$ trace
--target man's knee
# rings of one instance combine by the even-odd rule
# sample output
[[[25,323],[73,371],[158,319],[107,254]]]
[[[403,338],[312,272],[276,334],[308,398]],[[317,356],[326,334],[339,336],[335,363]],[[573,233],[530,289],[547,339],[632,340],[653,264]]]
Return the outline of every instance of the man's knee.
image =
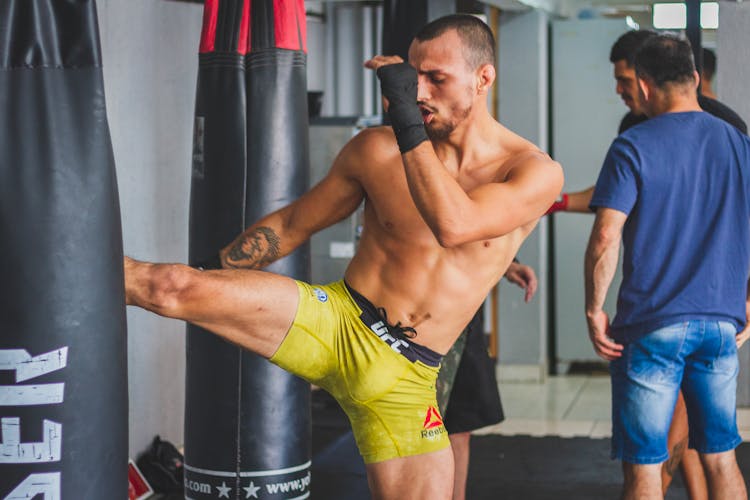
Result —
[[[708,474],[716,475],[734,469],[737,465],[735,451],[733,450],[716,453],[708,453],[700,454],[701,460]]]
[[[149,293],[149,299],[160,314],[171,316],[177,314],[182,304],[186,301],[186,296],[189,292],[194,279],[199,275],[199,271],[183,265],[173,265],[158,265],[153,267],[151,275]]]

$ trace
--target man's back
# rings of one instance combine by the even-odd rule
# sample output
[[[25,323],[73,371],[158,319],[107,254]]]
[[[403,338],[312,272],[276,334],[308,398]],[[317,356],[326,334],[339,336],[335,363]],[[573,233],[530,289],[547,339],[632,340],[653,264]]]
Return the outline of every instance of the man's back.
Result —
[[[623,281],[618,301],[618,312],[612,327],[617,340],[633,339],[656,327],[691,318],[718,318],[731,321],[738,326],[744,323],[745,309],[744,300],[748,259],[750,255],[750,170],[750,141],[731,126],[703,112],[664,113],[627,131],[613,143],[598,182],[592,205],[614,208],[629,215],[623,233],[624,248]]]

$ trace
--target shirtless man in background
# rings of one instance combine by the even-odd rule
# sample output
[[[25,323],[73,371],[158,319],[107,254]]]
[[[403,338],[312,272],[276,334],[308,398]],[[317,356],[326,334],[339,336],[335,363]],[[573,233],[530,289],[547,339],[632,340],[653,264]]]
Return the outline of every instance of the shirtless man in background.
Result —
[[[239,269],[200,271],[180,264],[152,264],[125,258],[126,301],[161,315],[189,321],[266,358],[285,369],[329,391],[347,412],[365,463],[373,499],[451,499],[453,462],[449,441],[437,409],[435,386],[441,355],[446,353],[510,264],[519,247],[560,192],[563,182],[562,168],[537,147],[494,121],[487,108],[487,94],[495,79],[493,35],[486,25],[473,16],[454,15],[435,20],[419,31],[409,50],[409,65],[396,56],[377,56],[364,64],[378,73],[392,126],[363,130],[342,149],[326,177],[298,200],[255,223],[220,253],[223,267],[260,268],[287,255],[316,232],[349,216],[364,199],[364,225],[358,249],[340,282],[315,286],[259,270]]]

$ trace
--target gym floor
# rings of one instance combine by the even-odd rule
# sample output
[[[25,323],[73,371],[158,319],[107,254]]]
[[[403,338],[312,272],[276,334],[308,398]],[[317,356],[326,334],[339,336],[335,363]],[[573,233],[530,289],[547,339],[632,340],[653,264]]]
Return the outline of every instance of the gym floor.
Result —
[[[506,418],[501,424],[480,430],[475,434],[496,434],[508,436],[516,435],[609,438],[611,434],[610,399],[611,398],[609,377],[605,375],[568,375],[550,377],[543,383],[500,382],[499,387]],[[750,408],[739,408],[738,413],[738,423],[740,434],[745,442],[750,441]]]
[[[500,424],[482,429],[474,433],[467,491],[468,500],[508,499],[539,500],[566,498],[577,500],[618,499],[622,481],[620,463],[609,458],[610,415],[610,383],[607,375],[567,375],[548,378],[544,383],[503,382],[499,384],[506,420]],[[363,466],[352,439],[347,439],[349,428],[348,422],[335,401],[323,391],[313,391],[313,479],[311,500],[365,500],[369,498]],[[750,483],[750,408],[738,409],[738,422],[744,443],[737,448],[738,461],[748,484]],[[688,498],[681,479],[677,474],[665,500],[680,500]]]

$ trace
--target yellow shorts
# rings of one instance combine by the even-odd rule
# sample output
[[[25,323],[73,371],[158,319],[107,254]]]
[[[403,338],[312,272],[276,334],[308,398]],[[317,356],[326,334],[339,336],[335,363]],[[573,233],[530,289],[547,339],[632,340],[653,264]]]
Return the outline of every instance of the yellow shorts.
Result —
[[[387,322],[368,301],[339,281],[325,286],[314,286],[297,281],[300,297],[296,318],[288,334],[271,361],[281,367],[328,391],[339,403],[349,417],[360,453],[367,464],[440,450],[449,446],[449,440],[437,407],[435,384],[439,369],[440,356],[427,348],[410,342],[392,327],[388,329]]]

